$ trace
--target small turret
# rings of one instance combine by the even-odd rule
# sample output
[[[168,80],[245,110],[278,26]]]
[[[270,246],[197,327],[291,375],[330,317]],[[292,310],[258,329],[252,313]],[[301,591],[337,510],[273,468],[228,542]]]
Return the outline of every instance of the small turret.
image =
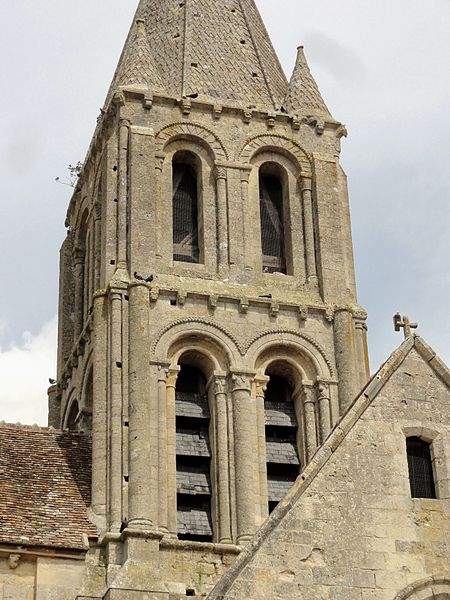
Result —
[[[318,86],[312,75],[304,53],[303,46],[299,46],[298,51],[297,58],[293,73],[290,81],[288,91],[284,105],[288,113],[294,114],[301,117],[307,117],[332,118],[319,90]]]

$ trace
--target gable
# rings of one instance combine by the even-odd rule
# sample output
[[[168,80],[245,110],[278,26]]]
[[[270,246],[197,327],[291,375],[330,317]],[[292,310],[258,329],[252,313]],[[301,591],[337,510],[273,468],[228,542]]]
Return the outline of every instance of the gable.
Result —
[[[450,391],[445,379],[423,355],[423,350],[410,341],[389,359],[345,416],[298,480],[291,492],[263,527],[229,572],[227,580],[221,581],[209,597],[217,595],[232,599],[244,596],[257,600],[269,597],[319,598],[392,600],[410,585],[437,575],[449,579],[450,569]],[[433,444],[440,479],[439,500],[411,499],[405,437],[409,435],[424,436]]]

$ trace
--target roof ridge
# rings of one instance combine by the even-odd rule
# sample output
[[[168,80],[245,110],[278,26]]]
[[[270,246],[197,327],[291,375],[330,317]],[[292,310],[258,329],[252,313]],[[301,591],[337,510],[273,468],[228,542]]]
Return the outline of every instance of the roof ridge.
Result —
[[[9,430],[15,430],[23,432],[42,433],[48,434],[69,435],[74,437],[78,436],[79,437],[87,438],[88,437],[86,433],[79,431],[73,431],[58,429],[51,426],[41,426],[37,424],[31,424],[33,425],[18,423],[12,423],[4,421],[0,421],[0,429]]]
[[[241,9],[243,17],[245,21],[255,52],[258,61],[271,99],[273,104],[274,108],[277,109],[276,103],[269,79],[265,68],[262,61],[260,52],[257,45],[251,28],[249,22],[247,13],[245,8],[241,0],[237,0]],[[264,27],[266,26],[262,23]]]

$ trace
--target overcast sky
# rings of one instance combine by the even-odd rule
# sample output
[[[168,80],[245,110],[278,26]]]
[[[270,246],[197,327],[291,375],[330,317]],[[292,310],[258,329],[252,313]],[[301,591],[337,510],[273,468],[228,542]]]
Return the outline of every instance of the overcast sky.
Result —
[[[393,332],[392,315],[399,310],[419,322],[419,332],[449,364],[450,233],[450,0],[319,0],[310,3],[303,0],[256,0],[287,75],[292,71],[297,45],[304,44],[310,65],[332,114],[348,126],[349,138],[343,141],[342,162],[349,178],[359,300],[369,313],[369,341],[373,371],[404,338]],[[71,189],[54,181],[56,177],[66,178],[68,164],[83,160],[137,4],[137,0],[78,0],[72,4],[57,0],[0,2],[0,79],[2,87],[0,98],[0,420],[45,423],[47,378],[55,376],[55,338],[59,247],[65,235],[64,219]]]

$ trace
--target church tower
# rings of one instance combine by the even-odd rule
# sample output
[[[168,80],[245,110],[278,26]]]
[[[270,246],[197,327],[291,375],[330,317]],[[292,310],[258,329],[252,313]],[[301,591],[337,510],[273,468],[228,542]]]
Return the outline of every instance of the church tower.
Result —
[[[365,313],[357,304],[346,176],[339,163],[340,141],[347,131],[331,115],[310,72],[302,47],[288,83],[253,0],[141,0],[67,213],[68,234],[61,251],[58,370],[58,383],[50,392],[49,423],[58,427],[83,430],[92,436],[92,518],[99,532],[99,542],[92,548],[85,587],[79,598],[127,599],[195,595],[208,591],[274,508],[368,379]]]

